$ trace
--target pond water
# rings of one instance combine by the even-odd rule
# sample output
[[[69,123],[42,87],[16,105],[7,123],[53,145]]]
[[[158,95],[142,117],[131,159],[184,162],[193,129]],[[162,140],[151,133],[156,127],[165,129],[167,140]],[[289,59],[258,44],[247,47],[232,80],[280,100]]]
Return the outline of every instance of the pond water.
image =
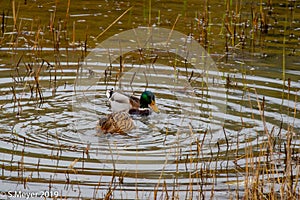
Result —
[[[1,168],[0,197],[5,199],[35,195],[52,198],[161,199],[173,198],[180,199],[229,199],[266,198],[270,195],[281,197],[299,197],[300,155],[300,107],[299,103],[300,75],[299,48],[300,4],[294,0],[282,3],[278,1],[255,3],[249,1],[221,2],[176,1],[165,3],[161,1],[113,1],[53,2],[27,1],[2,2],[0,53],[0,135],[0,162]],[[122,90],[126,94],[138,96],[146,89],[155,93],[160,113],[154,113],[148,117],[133,117],[137,128],[125,135],[109,134],[105,135],[97,134],[95,130],[98,119],[111,112],[109,103],[105,95],[106,89]],[[156,46],[168,43],[172,44],[166,48]],[[153,41],[162,36],[162,41]],[[114,38],[117,33],[122,38]],[[127,48],[134,44],[138,47]],[[157,36],[155,30],[161,30]]]

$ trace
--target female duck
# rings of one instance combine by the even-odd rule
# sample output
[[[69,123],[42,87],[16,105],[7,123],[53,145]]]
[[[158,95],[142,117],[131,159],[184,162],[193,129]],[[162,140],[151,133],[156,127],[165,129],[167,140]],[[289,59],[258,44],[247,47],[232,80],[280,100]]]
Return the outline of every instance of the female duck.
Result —
[[[154,112],[159,112],[159,110],[155,102],[155,95],[150,91],[144,91],[141,95],[139,100],[137,97],[132,96],[128,96],[124,94],[117,92],[113,91],[113,89],[109,89],[111,90],[107,90],[106,94],[109,99],[111,106],[112,112],[116,112],[123,111],[129,112],[131,114],[144,115],[148,115],[152,112],[149,108],[149,105]]]
[[[106,117],[100,119],[97,125],[96,129],[98,133],[105,133],[103,134],[110,133],[114,133],[125,134],[135,128],[135,126],[134,122],[131,117],[127,112],[117,112],[104,116]]]

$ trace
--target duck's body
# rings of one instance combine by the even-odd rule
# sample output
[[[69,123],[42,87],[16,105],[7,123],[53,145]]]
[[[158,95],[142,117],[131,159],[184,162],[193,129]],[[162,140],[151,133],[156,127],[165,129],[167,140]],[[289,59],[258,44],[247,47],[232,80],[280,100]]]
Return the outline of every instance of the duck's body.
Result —
[[[98,133],[115,133],[124,134],[130,131],[135,128],[135,126],[134,122],[131,117],[127,112],[117,112],[110,114],[105,117],[100,119],[96,129]]]
[[[112,90],[107,90],[106,94],[109,99],[112,111],[113,112],[117,112],[124,111],[128,112],[131,109],[138,109],[140,106],[139,100],[137,97],[131,96],[126,95],[119,92],[115,92],[111,89]]]
[[[132,96],[130,96],[117,92],[113,91],[113,89],[109,89],[111,90],[107,90],[106,94],[109,99],[111,106],[112,112],[118,112],[123,111],[131,113],[129,114],[145,115],[149,115],[151,112],[149,105],[154,112],[159,112],[155,102],[155,98],[154,94],[150,91],[145,91],[141,94],[140,99],[136,97]]]

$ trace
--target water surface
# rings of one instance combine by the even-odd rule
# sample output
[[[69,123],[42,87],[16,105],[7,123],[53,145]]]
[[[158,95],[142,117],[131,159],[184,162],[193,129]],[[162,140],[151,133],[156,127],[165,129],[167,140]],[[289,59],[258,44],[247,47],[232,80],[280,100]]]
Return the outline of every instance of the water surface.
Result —
[[[295,2],[254,4],[248,1],[237,5],[228,5],[230,11],[227,19],[225,3],[210,2],[207,6],[196,1],[166,3],[153,1],[149,10],[149,2],[110,2],[86,1],[79,3],[71,2],[69,11],[66,2],[52,3],[29,1],[15,1],[15,8],[18,12],[14,23],[12,2],[2,2],[3,7],[0,56],[0,134],[1,195],[5,198],[9,197],[9,191],[37,192],[42,195],[42,190],[66,198],[103,198],[110,195],[115,199],[126,199],[130,198],[151,199],[155,196],[162,198],[173,196],[180,199],[191,198],[243,198],[249,186],[255,186],[256,177],[264,181],[264,194],[270,192],[270,188],[274,188],[276,194],[280,195],[281,181],[290,176],[286,173],[290,166],[292,175],[299,174],[300,131],[299,80],[299,5]],[[120,68],[120,59],[110,63],[97,63],[98,72],[81,66],[96,46],[116,33],[138,27],[156,26],[171,29],[176,21],[175,30],[194,38],[210,53],[216,64],[224,87],[207,87],[208,83],[203,75],[174,54],[162,52],[146,52],[142,61],[139,52],[129,54],[122,59],[125,72],[121,80],[116,78]],[[138,128],[127,135],[99,135],[94,131],[98,118],[111,112],[104,92],[110,88],[121,89],[128,94],[138,95],[146,88],[155,92],[160,113],[144,118],[134,117]],[[128,8],[135,6],[101,36],[96,37]],[[92,88],[78,86],[78,78],[87,81],[97,79]],[[299,175],[292,179],[294,190],[299,194]],[[287,163],[287,149],[291,150],[290,163]],[[218,73],[212,70],[210,74]],[[236,9],[239,15],[235,16]],[[156,54],[158,59],[154,62]]]

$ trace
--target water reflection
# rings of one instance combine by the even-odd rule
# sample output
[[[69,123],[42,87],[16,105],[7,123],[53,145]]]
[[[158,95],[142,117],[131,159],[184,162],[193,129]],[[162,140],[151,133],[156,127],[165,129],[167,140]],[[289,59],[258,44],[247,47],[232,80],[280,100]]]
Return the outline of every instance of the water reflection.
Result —
[[[200,74],[193,71],[190,66],[186,67],[183,59],[174,57],[176,50],[153,64],[156,54],[149,54],[151,59],[141,62],[136,54],[123,59],[123,67],[128,70],[122,81],[116,81],[116,76],[120,67],[119,57],[114,63],[108,62],[96,63],[89,61],[91,65],[102,66],[101,70],[86,71],[85,78],[88,84],[91,77],[96,76],[94,88],[82,87],[77,91],[90,91],[83,94],[73,92],[83,58],[97,45],[93,39],[131,5],[107,2],[102,5],[98,2],[86,1],[84,6],[80,3],[72,5],[68,26],[64,29],[66,9],[59,6],[53,7],[53,3],[40,5],[33,2],[26,2],[33,8],[30,13],[25,13],[26,5],[20,4],[18,23],[20,30],[14,30],[13,16],[4,10],[4,33],[1,29],[0,122],[0,164],[1,168],[0,193],[6,199],[8,191],[59,191],[60,195],[72,198],[103,198],[112,188],[114,197],[129,198],[154,198],[154,191],[163,197],[173,194],[179,198],[196,197],[228,198],[237,196],[246,198],[247,188],[259,186],[256,181],[264,182],[265,194],[271,187],[279,195],[285,180],[293,181],[294,188],[298,189],[297,180],[300,146],[298,132],[300,131],[299,102],[299,59],[297,54],[298,6],[286,6],[273,1],[272,14],[267,16],[272,27],[267,34],[251,27],[252,22],[247,21],[248,26],[241,24],[236,27],[237,35],[242,36],[242,28],[246,37],[239,37],[244,46],[232,46],[223,56],[225,44],[237,44],[237,37],[235,41],[226,34],[226,27],[222,25],[225,19],[220,9],[226,7],[218,2],[209,4],[211,21],[206,23],[204,14],[199,13],[199,2],[190,2],[187,10],[182,3],[175,2],[168,4],[157,2],[164,10],[154,6],[157,15],[150,21],[158,25],[171,27],[177,15],[173,12],[184,12],[186,19],[180,18],[175,28],[187,33],[206,46],[216,61],[221,72],[221,81],[226,87],[223,91],[218,88],[208,89]],[[157,102],[162,113],[153,115],[148,118],[134,118],[139,128],[126,135],[97,135],[94,128],[99,117],[111,112],[104,94],[107,88],[122,88],[125,93],[137,95],[146,87],[144,71],[147,70],[148,87],[157,94]],[[135,24],[148,24],[146,4],[143,17],[140,13],[142,6],[138,1],[129,16],[124,16],[121,23],[116,23],[105,37]],[[285,49],[287,53],[284,70],[282,57],[283,53],[282,42],[285,29],[293,32],[286,37]],[[38,85],[35,78],[44,58],[54,68],[48,68],[47,63],[41,68]],[[73,108],[75,94],[81,103],[78,109]],[[39,14],[40,20],[31,17],[36,13],[41,13],[42,9],[46,13],[45,18]],[[294,21],[285,25],[284,19],[291,14]],[[100,79],[97,75],[106,73],[102,69],[107,70],[107,77]],[[218,72],[213,70],[208,72],[212,78]],[[226,95],[226,101],[219,97],[224,91]],[[228,24],[228,30],[234,30],[234,24]],[[262,13],[270,6],[263,5]],[[223,105],[227,111],[226,116],[222,111]],[[213,84],[215,80],[211,78],[208,83]],[[214,126],[210,126],[213,114]],[[241,19],[245,16],[249,17],[246,10]],[[242,7],[250,4],[245,1]],[[11,1],[7,8],[11,10]],[[222,125],[224,117],[227,121]],[[284,75],[287,81],[282,81]]]

